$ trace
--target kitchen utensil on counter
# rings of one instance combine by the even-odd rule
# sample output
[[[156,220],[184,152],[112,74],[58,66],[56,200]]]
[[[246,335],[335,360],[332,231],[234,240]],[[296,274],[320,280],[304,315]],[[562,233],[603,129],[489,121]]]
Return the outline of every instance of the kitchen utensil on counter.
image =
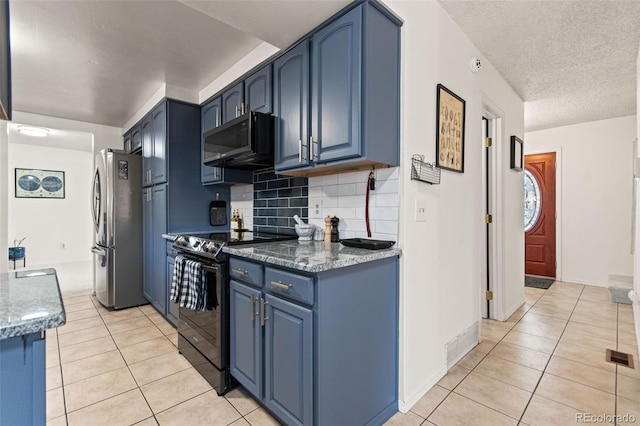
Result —
[[[298,239],[302,241],[312,241],[315,230],[315,225],[309,224],[296,224],[295,227],[296,232],[299,238]]]
[[[328,215],[324,220],[325,224],[324,241],[326,243],[330,243],[331,241],[331,217]]]
[[[210,226],[223,226],[227,224],[227,220],[226,201],[220,200],[219,198],[219,194],[216,194],[216,200],[210,202]]]
[[[375,250],[388,248],[394,245],[396,241],[391,241],[370,239],[354,238],[349,239],[344,239],[339,242],[346,246],[351,247],[367,249],[371,250]]]
[[[338,242],[340,241],[339,236],[339,232],[338,228],[339,224],[339,218],[335,216],[334,215],[331,219],[331,242]]]
[[[305,225],[305,224],[297,214],[293,216],[293,217],[297,224],[301,225]]]
[[[325,232],[324,231],[321,227],[316,227],[314,235],[314,240],[317,241],[323,241],[324,239]]]

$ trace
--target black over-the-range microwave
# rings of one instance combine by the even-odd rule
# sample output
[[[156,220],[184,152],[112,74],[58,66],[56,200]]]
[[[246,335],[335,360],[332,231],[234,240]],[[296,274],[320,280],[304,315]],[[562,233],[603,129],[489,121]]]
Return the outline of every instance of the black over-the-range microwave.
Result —
[[[273,166],[274,136],[274,119],[273,115],[250,111],[204,134],[203,163],[209,166],[254,170]]]

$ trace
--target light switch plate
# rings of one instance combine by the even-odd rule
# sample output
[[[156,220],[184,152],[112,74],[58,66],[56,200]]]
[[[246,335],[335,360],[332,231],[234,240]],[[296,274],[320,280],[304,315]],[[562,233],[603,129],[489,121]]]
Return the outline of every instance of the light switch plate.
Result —
[[[415,221],[418,222],[426,222],[427,218],[426,210],[427,206],[426,199],[420,198],[415,200]]]

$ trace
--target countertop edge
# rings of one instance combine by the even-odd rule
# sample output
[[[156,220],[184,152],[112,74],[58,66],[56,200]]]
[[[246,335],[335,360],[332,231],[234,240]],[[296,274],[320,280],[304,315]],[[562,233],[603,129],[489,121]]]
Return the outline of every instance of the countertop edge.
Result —
[[[398,248],[375,250],[368,250],[362,249],[358,250],[360,255],[313,265],[309,265],[280,258],[280,257],[256,253],[247,250],[255,247],[259,247],[260,243],[233,247],[226,246],[221,250],[225,253],[235,256],[293,269],[310,273],[318,273],[346,267],[401,255],[402,251]]]

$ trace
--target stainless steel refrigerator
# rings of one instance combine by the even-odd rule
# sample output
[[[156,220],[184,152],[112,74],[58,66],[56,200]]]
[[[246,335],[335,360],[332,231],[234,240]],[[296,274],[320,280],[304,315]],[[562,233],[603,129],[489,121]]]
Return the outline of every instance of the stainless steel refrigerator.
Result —
[[[98,300],[107,308],[120,309],[148,303],[143,295],[142,270],[142,156],[127,154],[123,151],[104,149],[97,154],[95,160],[96,167],[92,192],[92,212],[95,231],[95,245],[92,249],[94,260],[95,287]]]

